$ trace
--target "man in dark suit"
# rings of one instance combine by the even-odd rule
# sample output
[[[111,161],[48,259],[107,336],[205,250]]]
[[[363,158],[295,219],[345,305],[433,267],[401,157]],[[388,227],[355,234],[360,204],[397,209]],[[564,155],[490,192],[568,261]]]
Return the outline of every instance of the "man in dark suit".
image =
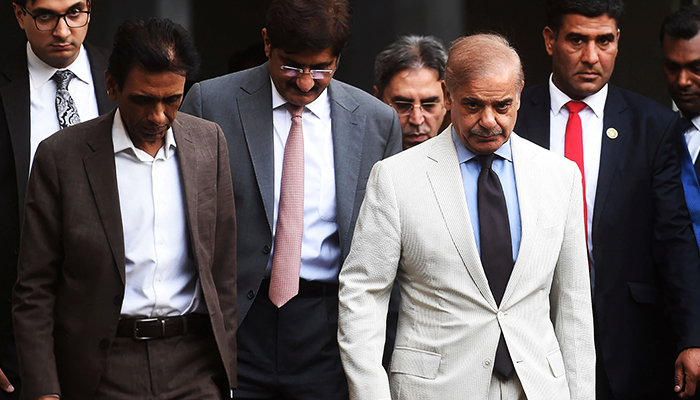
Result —
[[[677,118],[670,110],[646,98],[608,84],[614,65],[620,34],[617,23],[624,8],[620,0],[548,0],[547,5],[547,25],[543,32],[546,49],[552,57],[553,71],[549,82],[524,90],[515,130],[518,134],[577,162],[583,174],[588,248],[593,294],[597,358],[597,399],[661,399],[693,396],[698,375],[700,336],[700,260],[683,195],[675,142],[678,127]]]
[[[684,120],[682,135],[678,136],[678,149],[681,166],[681,175],[688,207],[696,236],[700,240],[700,186],[697,178],[700,174],[700,163],[697,158],[700,151],[700,95],[700,72],[698,68],[700,61],[700,6],[685,6],[665,18],[661,28],[660,34],[663,56],[663,71],[666,78],[668,89]]]
[[[5,54],[0,62],[0,211],[4,215],[0,238],[0,368],[7,374],[8,382],[0,371],[0,388],[9,391],[15,390],[13,394],[0,392],[0,398],[18,398],[20,390],[16,351],[12,334],[11,311],[11,290],[15,281],[20,228],[22,219],[26,187],[33,155],[39,142],[60,128],[56,110],[56,83],[49,78],[58,70],[71,70],[76,75],[67,88],[75,103],[79,117],[84,121],[109,111],[115,105],[106,94],[104,74],[107,64],[108,52],[83,42],[88,29],[90,1],[36,0],[16,0],[14,4],[14,13],[28,40]],[[45,16],[40,20],[35,20],[39,15],[38,9]],[[66,18],[56,17],[66,13]]]
[[[182,110],[220,124],[227,138],[236,197],[237,221],[243,229],[238,241],[238,289],[239,297],[238,361],[239,373],[235,398],[276,399],[347,399],[347,381],[341,365],[337,341],[338,273],[350,247],[354,227],[370,170],[375,162],[400,151],[401,131],[397,115],[388,105],[358,89],[332,79],[341,53],[350,35],[351,13],[347,0],[274,0],[268,11],[266,25],[262,32],[268,62],[252,69],[195,84],[186,97]]]
[[[117,31],[106,77],[109,96],[119,104],[116,110],[93,120],[67,128],[40,143],[28,185],[13,311],[21,374],[24,382],[23,399],[62,397],[67,399],[230,398],[236,377],[235,351],[236,309],[236,224],[228,154],[224,134],[216,124],[176,112],[184,95],[185,80],[195,72],[200,61],[192,40],[184,29],[170,21],[152,19],[147,22],[126,21]]]

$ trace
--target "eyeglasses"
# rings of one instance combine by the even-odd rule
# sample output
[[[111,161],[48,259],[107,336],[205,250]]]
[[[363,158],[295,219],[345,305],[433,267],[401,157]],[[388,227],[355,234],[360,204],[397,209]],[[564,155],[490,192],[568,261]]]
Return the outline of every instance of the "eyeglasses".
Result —
[[[30,13],[24,6],[20,5],[21,9],[34,20],[37,30],[42,31],[53,31],[57,26],[62,17],[69,28],[78,28],[83,27],[88,24],[91,11],[83,11],[76,9],[71,9],[68,13],[62,14],[43,13],[36,16]]]
[[[416,106],[412,102],[404,101],[395,101],[391,103],[397,111],[400,116],[406,116],[411,114]],[[441,102],[424,102],[417,106],[424,113],[422,114],[433,115],[438,114],[441,110]]]
[[[288,66],[280,66],[280,70],[282,71],[282,75],[286,77],[295,79],[305,74],[309,74],[314,80],[329,79],[333,74],[335,70],[329,70],[313,69],[306,72],[302,69]]]

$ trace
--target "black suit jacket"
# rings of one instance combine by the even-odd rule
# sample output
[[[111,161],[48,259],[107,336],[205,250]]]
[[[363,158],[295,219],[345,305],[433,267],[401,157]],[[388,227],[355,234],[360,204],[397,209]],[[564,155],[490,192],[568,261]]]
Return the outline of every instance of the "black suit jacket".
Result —
[[[613,391],[618,399],[637,398],[673,398],[673,364],[678,352],[684,348],[700,346],[700,257],[685,202],[680,176],[676,142],[679,126],[677,116],[665,107],[643,96],[610,85],[605,105],[600,166],[592,223],[593,258],[595,267],[594,306],[598,363],[604,364]],[[548,84],[544,83],[523,91],[515,132],[548,149],[550,132],[550,98]],[[617,129],[618,137],[613,139],[604,133],[610,128]]]
[[[2,359],[8,335],[12,332],[11,317],[11,291],[16,279],[16,268],[19,249],[19,234],[23,213],[26,188],[29,175],[30,153],[30,103],[29,80],[26,52],[26,41],[6,54],[0,62],[0,213],[2,221],[0,232],[0,359]],[[103,74],[107,67],[109,53],[105,50],[86,44],[84,46],[89,57],[97,102],[100,114],[104,114],[117,105],[108,98]]]

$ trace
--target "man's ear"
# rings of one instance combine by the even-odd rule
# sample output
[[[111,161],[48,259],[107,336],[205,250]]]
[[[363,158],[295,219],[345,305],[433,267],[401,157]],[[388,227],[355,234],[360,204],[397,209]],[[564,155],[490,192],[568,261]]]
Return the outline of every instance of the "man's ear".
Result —
[[[546,49],[546,50],[550,56],[553,54],[553,46],[556,39],[556,35],[553,30],[549,27],[548,26],[544,28],[543,32],[543,36]]]
[[[270,58],[271,52],[271,43],[269,38],[267,34],[266,28],[263,28],[261,33],[263,38],[264,44],[264,50],[267,58]]]
[[[452,107],[451,102],[451,96],[447,87],[444,81],[442,81],[441,84],[443,92],[443,95],[444,105],[447,110],[451,110]]]
[[[26,15],[24,11],[18,4],[13,2],[14,13],[20,27],[23,31],[25,29],[24,25],[24,21],[23,17]]]
[[[116,81],[108,71],[105,71],[105,80],[107,89],[107,93],[109,97],[112,101],[116,101],[119,90]]]

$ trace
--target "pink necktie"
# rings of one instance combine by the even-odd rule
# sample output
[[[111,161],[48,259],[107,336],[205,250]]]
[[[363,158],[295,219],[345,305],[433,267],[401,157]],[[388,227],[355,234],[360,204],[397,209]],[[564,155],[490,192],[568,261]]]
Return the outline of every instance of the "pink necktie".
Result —
[[[579,113],[586,107],[586,103],[575,101],[570,101],[565,105],[569,111],[569,116],[567,122],[565,134],[565,157],[575,162],[579,168],[582,176],[584,215],[584,223],[586,235],[586,241],[588,242],[587,214],[586,195],[585,175],[582,136],[582,125]]]
[[[287,103],[286,107],[292,115],[292,123],[285,147],[284,154],[281,180],[280,197],[276,229],[269,295],[270,300],[279,308],[288,302],[292,298],[298,294],[303,228],[304,202],[304,150],[302,126],[302,116],[303,106],[297,106]]]

